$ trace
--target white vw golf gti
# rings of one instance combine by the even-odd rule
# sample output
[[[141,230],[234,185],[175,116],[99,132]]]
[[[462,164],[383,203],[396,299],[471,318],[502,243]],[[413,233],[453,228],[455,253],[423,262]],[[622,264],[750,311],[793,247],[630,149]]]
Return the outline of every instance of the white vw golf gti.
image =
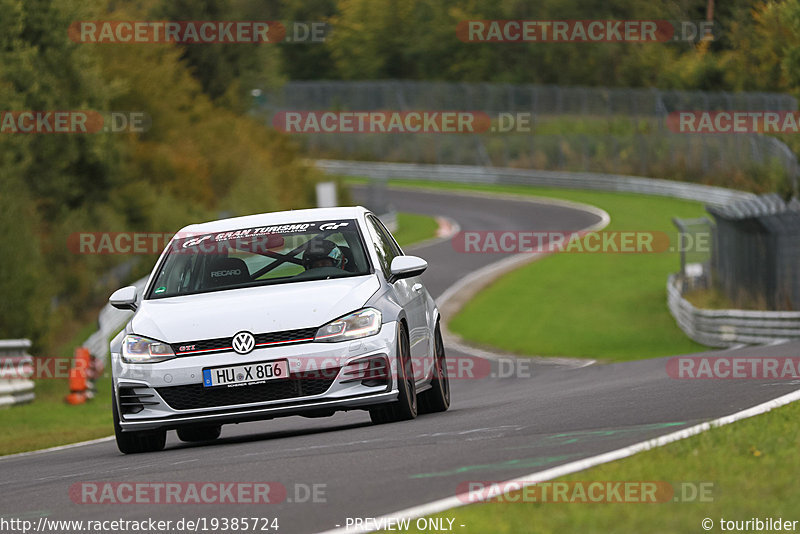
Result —
[[[437,307],[419,277],[428,265],[423,259],[405,254],[379,219],[363,207],[288,211],[241,217],[188,226],[177,233],[161,255],[140,295],[135,285],[119,289],[109,299],[112,306],[136,312],[123,331],[111,342],[114,423],[117,445],[124,454],[163,449],[167,431],[174,428],[182,441],[204,441],[218,438],[223,424],[297,415],[320,418],[341,410],[366,409],[375,424],[416,418],[417,414],[447,410],[451,400]]]

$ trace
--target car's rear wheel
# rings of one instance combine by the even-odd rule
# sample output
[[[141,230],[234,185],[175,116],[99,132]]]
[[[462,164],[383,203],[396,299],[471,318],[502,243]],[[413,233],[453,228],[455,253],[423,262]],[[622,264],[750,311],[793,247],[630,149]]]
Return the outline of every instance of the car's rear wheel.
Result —
[[[419,413],[422,414],[446,411],[450,405],[450,388],[449,377],[447,373],[445,351],[439,323],[437,321],[434,338],[435,356],[432,383],[432,388],[424,392],[419,395]]]
[[[121,429],[117,403],[112,394],[112,406],[115,435],[117,446],[120,451],[125,454],[131,454],[160,451],[165,447],[166,439],[166,430],[144,431],[137,431],[123,432]]]
[[[202,426],[182,427],[177,429],[177,435],[180,440],[186,442],[194,442],[211,441],[219,438],[221,431],[221,425],[214,425],[210,426]]]
[[[375,407],[369,410],[372,422],[378,424],[415,419],[417,415],[417,400],[416,389],[411,357],[408,333],[404,324],[400,323],[398,330],[398,354],[397,369],[399,396],[396,402]]]

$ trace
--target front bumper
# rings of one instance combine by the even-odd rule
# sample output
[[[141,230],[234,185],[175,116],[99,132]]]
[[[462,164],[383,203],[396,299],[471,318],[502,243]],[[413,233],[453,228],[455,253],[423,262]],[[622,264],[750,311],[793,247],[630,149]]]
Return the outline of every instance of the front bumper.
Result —
[[[397,322],[383,323],[379,334],[359,340],[337,343],[305,343],[287,346],[265,347],[243,356],[234,352],[179,357],[155,364],[125,364],[119,354],[112,354],[114,399],[120,412],[120,427],[122,431],[177,428],[184,425],[199,424],[225,424],[293,415],[320,416],[343,410],[360,409],[397,400],[396,361]],[[327,379],[324,383],[316,382],[314,387],[308,387],[300,380],[297,391],[291,389],[286,380],[267,381],[264,385],[244,386],[208,395],[202,384],[202,368],[235,365],[275,360],[287,360],[292,377],[319,369]],[[388,367],[388,381],[378,385],[365,385],[362,381],[352,380],[353,361],[383,357]],[[141,406],[133,413],[129,403],[141,400]],[[238,390],[242,391],[242,402],[236,401]],[[264,400],[257,400],[260,391],[265,392]],[[273,393],[278,389],[284,390],[278,397]],[[177,402],[175,392],[180,392]]]

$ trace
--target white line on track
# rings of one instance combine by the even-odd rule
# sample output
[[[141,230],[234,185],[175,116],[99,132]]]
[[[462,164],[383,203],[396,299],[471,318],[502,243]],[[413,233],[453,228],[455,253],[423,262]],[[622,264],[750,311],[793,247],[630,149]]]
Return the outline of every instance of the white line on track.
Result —
[[[0,456],[0,461],[9,459],[41,454],[46,453],[64,450],[95,444],[111,441],[115,439],[114,436],[108,436],[106,437],[80,442],[32,451]]]
[[[605,453],[498,483],[499,488],[505,485],[514,484],[521,488],[533,485],[537,482],[543,482],[627,457],[708,431],[710,429],[726,425],[744,419],[765,413],[781,406],[800,400],[800,389],[793,392],[736,413],[667,434],[663,436],[647,440]],[[374,518],[373,524],[387,524],[388,520],[412,519],[438,513],[484,500],[478,495],[463,493]],[[374,532],[376,529],[361,526],[340,528],[325,531],[319,534],[352,534]]]

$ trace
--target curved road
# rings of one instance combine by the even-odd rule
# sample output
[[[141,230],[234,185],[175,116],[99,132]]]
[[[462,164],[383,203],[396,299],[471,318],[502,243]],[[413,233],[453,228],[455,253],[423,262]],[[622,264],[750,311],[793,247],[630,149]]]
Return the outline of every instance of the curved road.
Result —
[[[0,459],[0,517],[71,519],[171,519],[206,517],[278,517],[281,533],[317,532],[345,525],[347,517],[375,517],[455,494],[458,483],[473,480],[504,480],[605,452],[747,408],[797,389],[797,384],[738,380],[673,380],[665,372],[666,358],[577,369],[533,363],[531,376],[499,377],[497,362],[492,363],[493,374],[478,380],[455,380],[452,385],[453,405],[447,413],[422,416],[412,422],[371,426],[367,412],[351,412],[324,419],[292,418],[225,426],[221,439],[210,445],[186,445],[170,434],[165,452],[132,456],[121,456],[112,440],[62,450]],[[457,221],[463,229],[577,230],[598,222],[598,216],[564,207],[446,193],[394,190],[391,198],[397,210],[447,216]],[[87,481],[142,482],[208,481],[279,482],[289,490],[289,501],[266,505],[76,504],[68,493],[73,484]],[[424,278],[435,297],[466,274],[502,258],[495,255],[458,254],[447,240],[413,250],[431,263]],[[798,355],[800,344],[736,350],[737,356]],[[325,493],[315,502],[299,502],[313,484]]]

